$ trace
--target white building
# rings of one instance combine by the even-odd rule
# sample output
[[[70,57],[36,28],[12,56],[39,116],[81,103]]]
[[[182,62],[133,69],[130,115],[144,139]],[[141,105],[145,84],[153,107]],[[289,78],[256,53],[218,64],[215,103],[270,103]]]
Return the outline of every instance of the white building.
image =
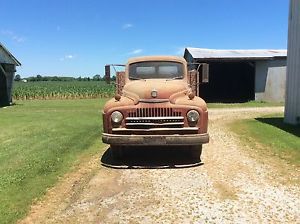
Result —
[[[300,124],[300,0],[290,0],[289,23],[288,44],[287,67],[286,95],[285,106],[285,122],[292,124]]]

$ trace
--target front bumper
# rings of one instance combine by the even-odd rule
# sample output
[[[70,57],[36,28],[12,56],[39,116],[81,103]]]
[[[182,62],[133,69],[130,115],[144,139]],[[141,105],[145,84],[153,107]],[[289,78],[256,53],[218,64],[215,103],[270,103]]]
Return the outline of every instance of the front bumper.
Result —
[[[202,134],[197,134],[175,135],[177,134],[171,135],[125,135],[111,134],[103,133],[102,137],[102,141],[105,143],[113,145],[145,145],[143,146],[152,145],[199,145],[204,144],[209,142],[209,135],[208,133]]]

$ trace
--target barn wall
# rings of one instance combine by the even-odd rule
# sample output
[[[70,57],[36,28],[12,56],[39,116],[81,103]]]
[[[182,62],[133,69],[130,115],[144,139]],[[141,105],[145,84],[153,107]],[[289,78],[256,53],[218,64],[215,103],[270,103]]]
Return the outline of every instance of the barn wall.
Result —
[[[195,60],[194,59],[191,54],[187,51],[186,50],[184,56],[185,60],[189,63],[191,63]]]
[[[6,50],[4,46],[0,43],[0,106],[7,106],[11,104],[12,102],[12,96],[13,82],[16,70],[16,66],[22,65],[13,57],[11,53]]]
[[[9,101],[11,104],[12,100],[12,92],[14,76],[15,76],[16,66],[13,64],[4,64],[3,66],[6,72],[7,89],[8,102]]]
[[[284,102],[285,98],[285,94],[286,72],[286,60],[280,59],[275,60],[257,61],[255,69],[255,100],[259,101],[272,102]]]
[[[0,106],[9,106],[12,101],[12,93],[13,83],[15,72],[15,67],[17,67],[13,64],[0,64],[2,69],[0,69]],[[4,69],[4,73],[3,71]]]

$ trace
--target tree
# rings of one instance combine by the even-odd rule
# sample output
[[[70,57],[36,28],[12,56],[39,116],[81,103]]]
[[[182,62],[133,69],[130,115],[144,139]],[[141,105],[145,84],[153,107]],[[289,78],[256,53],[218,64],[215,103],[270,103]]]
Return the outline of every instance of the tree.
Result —
[[[36,78],[37,81],[42,81],[42,76],[41,75],[37,75]]]
[[[17,74],[14,79],[14,81],[21,81],[21,76],[18,74]]]
[[[95,74],[97,75],[93,76],[93,80],[96,81],[100,81],[101,80],[101,76],[99,74]]]
[[[60,78],[57,76],[53,76],[52,81],[60,81]]]

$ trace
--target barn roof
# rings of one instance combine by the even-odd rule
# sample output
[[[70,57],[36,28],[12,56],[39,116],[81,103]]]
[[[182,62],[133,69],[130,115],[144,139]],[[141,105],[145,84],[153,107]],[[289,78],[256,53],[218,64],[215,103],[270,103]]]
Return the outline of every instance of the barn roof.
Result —
[[[16,66],[20,66],[22,64],[7,50],[4,46],[0,41],[0,63],[4,63],[15,64]]]
[[[186,47],[185,50],[184,57],[185,55],[185,58],[188,53],[195,59],[259,59],[271,59],[277,57],[287,57],[287,50],[283,49],[263,49],[241,50],[235,50],[227,49],[229,50],[221,49],[212,49],[198,48]]]

